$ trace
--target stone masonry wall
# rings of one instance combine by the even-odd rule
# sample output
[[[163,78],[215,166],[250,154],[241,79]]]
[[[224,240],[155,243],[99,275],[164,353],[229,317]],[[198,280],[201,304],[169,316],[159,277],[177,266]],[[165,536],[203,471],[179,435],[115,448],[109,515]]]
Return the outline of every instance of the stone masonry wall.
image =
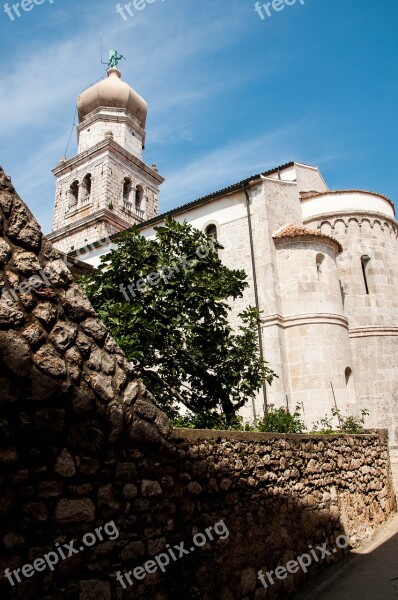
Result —
[[[340,558],[340,551],[315,564],[307,575],[300,571],[266,590],[257,579],[257,570],[270,571],[305,552],[309,544],[332,544],[341,532],[350,536],[352,546],[396,509],[390,475],[386,434],[380,431],[358,436],[290,436],[229,432],[174,431],[99,320],[51,244],[43,237],[35,220],[15,192],[10,181],[0,169],[0,258],[1,264],[0,335],[0,598],[23,600],[253,600],[283,598],[317,570]],[[148,575],[123,588],[116,575],[136,568],[185,541],[184,556],[172,560],[164,573],[148,566]],[[229,536],[217,536],[191,551],[193,536],[223,521]],[[59,559],[50,569],[42,557],[51,552]],[[119,536],[103,536],[111,521]],[[94,535],[95,544],[81,543]],[[102,529],[102,536],[96,540],[94,533]]]

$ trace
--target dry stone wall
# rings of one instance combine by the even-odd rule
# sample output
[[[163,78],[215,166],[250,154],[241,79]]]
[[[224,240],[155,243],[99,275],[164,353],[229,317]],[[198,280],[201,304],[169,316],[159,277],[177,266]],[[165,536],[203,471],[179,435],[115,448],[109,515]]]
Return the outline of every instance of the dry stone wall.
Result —
[[[257,571],[273,569],[304,552],[309,544],[332,542],[340,532],[350,534],[354,546],[363,534],[384,521],[396,506],[391,486],[386,436],[381,431],[359,436],[284,436],[249,433],[174,431],[155,403],[74,282],[61,257],[42,235],[39,226],[15,192],[9,179],[0,169],[0,249],[1,271],[0,321],[0,598],[31,600],[218,600],[283,598],[317,570],[338,559],[340,551],[317,564],[307,575],[300,571],[266,590],[257,579]],[[124,588],[116,574],[128,572],[184,541],[188,552],[172,561],[163,574],[159,568]],[[222,521],[227,526],[229,537],[216,537],[190,552],[193,536]],[[81,540],[112,522],[119,535],[99,540],[93,545],[80,546]],[[58,551],[58,562],[51,568],[41,565],[41,557]],[[77,550],[68,555],[71,543]],[[66,550],[62,559],[59,548]]]

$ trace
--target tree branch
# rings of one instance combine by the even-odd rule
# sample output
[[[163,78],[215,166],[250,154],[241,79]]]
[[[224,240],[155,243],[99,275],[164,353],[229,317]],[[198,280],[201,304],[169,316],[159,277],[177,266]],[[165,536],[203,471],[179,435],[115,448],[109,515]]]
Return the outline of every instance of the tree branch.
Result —
[[[169,384],[155,371],[148,369],[142,368],[142,373],[149,376],[157,381],[170,392],[170,394],[192,412],[196,413],[195,409],[190,404],[176,389]]]

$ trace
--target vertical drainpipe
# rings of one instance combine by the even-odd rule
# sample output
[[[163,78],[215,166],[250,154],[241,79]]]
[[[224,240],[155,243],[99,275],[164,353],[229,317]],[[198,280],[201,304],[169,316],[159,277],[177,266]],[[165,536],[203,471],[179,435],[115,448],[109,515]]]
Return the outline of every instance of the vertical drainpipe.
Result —
[[[242,185],[242,189],[246,198],[246,203],[248,224],[251,259],[253,278],[253,284],[255,300],[255,304],[258,311],[260,310],[258,292],[257,277],[255,259],[253,237],[252,225],[250,209],[250,200],[246,185]],[[262,323],[258,322],[258,333],[260,356],[261,360],[264,361],[263,342],[261,324]],[[267,414],[268,407],[266,383],[264,379],[262,384],[263,394],[264,410]],[[256,423],[256,415],[254,399],[252,401],[254,419]]]

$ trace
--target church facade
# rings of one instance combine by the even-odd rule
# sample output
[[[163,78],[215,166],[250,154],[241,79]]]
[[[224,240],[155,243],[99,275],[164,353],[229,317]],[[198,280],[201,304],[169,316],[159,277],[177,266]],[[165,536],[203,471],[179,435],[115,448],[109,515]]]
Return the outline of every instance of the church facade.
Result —
[[[381,194],[357,190],[330,190],[317,167],[294,162],[260,173],[207,196],[158,215],[159,188],[163,180],[154,165],[148,166],[142,160],[147,106],[144,100],[122,80],[118,69],[109,69],[107,79],[86,90],[79,98],[78,155],[68,160],[63,159],[53,171],[57,180],[53,231],[49,237],[60,250],[96,266],[101,256],[113,247],[112,235],[137,223],[143,236],[153,237],[155,227],[170,215],[216,237],[223,246],[220,257],[226,266],[245,269],[250,284],[243,298],[232,306],[231,320],[238,326],[237,314],[248,305],[256,305],[262,312],[261,343],[264,357],[278,376],[271,385],[260,391],[255,402],[246,408],[245,417],[261,416],[266,405],[300,407],[307,424],[313,423],[336,407],[346,415],[369,409],[368,426],[388,427],[393,460],[398,460],[398,229],[393,202]]]

